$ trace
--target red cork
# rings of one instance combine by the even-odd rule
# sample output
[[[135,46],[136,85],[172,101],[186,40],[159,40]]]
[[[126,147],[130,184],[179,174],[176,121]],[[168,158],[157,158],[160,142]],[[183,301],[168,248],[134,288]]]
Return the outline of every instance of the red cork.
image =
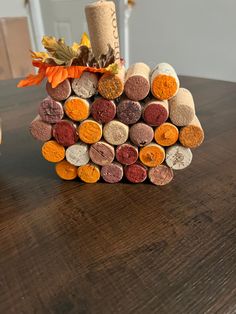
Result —
[[[130,165],[125,167],[125,175],[128,181],[129,181],[132,183],[141,183],[145,181],[147,177],[147,168],[142,165],[138,163],[134,163],[136,164]]]
[[[159,126],[167,120],[169,115],[168,104],[168,102],[166,101],[151,101],[144,107],[143,114],[143,118],[146,123],[151,126]]]
[[[38,111],[40,116],[43,121],[49,123],[53,124],[58,122],[63,118],[64,114],[64,112],[62,104],[59,102],[54,100],[49,96],[48,96],[40,103]]]
[[[114,102],[110,100],[107,100],[103,98],[98,98],[92,103],[91,110],[91,114],[95,121],[99,122],[100,123],[107,123],[111,121],[115,118],[116,112],[116,106]]]
[[[71,121],[63,120],[54,125],[53,130],[53,135],[57,142],[63,146],[67,147],[73,145],[78,141],[78,137],[76,129],[76,127]]]
[[[140,117],[141,119],[142,108],[139,102],[137,101],[133,101],[128,99],[124,99],[118,104],[117,109],[117,116],[118,120],[125,124],[133,124],[139,121]]]
[[[138,159],[138,151],[137,147],[127,143],[126,143],[117,147],[116,152],[116,158],[121,164],[126,165],[130,165],[135,163]]]
[[[117,163],[113,163],[109,165],[107,165],[102,167],[101,171],[101,175],[104,181],[108,183],[117,183],[121,181],[123,177],[123,169],[122,165],[121,165]]]
[[[46,87],[47,92],[49,96],[51,96],[54,100],[61,101],[66,99],[70,96],[71,92],[71,88],[70,81],[67,79],[65,80],[56,87],[54,89],[49,82],[47,82]]]

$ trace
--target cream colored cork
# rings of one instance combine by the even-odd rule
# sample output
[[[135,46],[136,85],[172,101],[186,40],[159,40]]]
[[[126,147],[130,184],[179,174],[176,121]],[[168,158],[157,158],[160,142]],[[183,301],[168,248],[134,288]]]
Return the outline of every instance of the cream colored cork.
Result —
[[[98,58],[101,54],[106,54],[108,50],[108,44],[114,49],[115,53],[115,58],[116,60],[120,59],[120,53],[119,36],[117,23],[116,10],[115,5],[113,1],[98,1],[91,4],[89,4],[85,7],[85,11],[89,32],[91,43],[92,49],[96,58]]]
[[[86,99],[92,97],[97,91],[98,79],[97,74],[89,72],[84,72],[81,76],[80,78],[77,78],[73,80],[72,84],[72,88],[76,95],[79,97]]]
[[[170,118],[173,124],[177,126],[185,126],[189,124],[193,119],[195,115],[195,106],[194,102],[193,97],[190,91],[184,88],[180,88],[176,96],[172,98],[169,102]]]
[[[193,156],[191,151],[190,149],[177,144],[176,145],[169,147],[166,151],[166,164],[171,168],[175,170],[180,170],[184,169],[190,165],[192,161]]]
[[[103,129],[103,134],[104,138],[109,144],[114,145],[120,145],[126,142],[128,138],[129,134],[129,127],[121,122],[116,120],[113,120],[106,124],[105,125]]]
[[[186,127],[181,128],[179,138],[179,140],[183,146],[191,148],[195,148],[201,145],[204,139],[204,132],[200,122],[196,115],[193,119]]]
[[[89,161],[90,160],[89,153],[89,146],[83,143],[77,143],[67,148],[66,153],[66,160],[71,164],[75,166],[79,166],[86,165]]]

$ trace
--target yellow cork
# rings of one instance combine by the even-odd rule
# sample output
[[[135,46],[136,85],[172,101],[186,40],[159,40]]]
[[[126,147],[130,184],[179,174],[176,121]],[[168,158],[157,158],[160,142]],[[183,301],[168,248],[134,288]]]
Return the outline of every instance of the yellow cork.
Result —
[[[58,163],[57,162],[55,169],[57,174],[61,179],[66,180],[74,180],[77,176],[77,167],[71,164],[65,160],[62,161]]]
[[[50,140],[50,141],[45,142],[43,146],[42,147],[42,154],[45,159],[50,162],[55,162],[53,163],[59,162],[63,160],[65,156],[65,148],[61,145],[59,144],[55,141],[54,140]]]
[[[66,101],[64,105],[64,109],[67,116],[73,120],[76,121],[82,121],[88,118],[88,117],[90,113],[90,108],[89,103],[88,101],[81,98],[74,96],[70,96]]]
[[[143,164],[149,167],[155,167],[159,165],[164,161],[165,157],[165,151],[162,146],[155,144],[157,143],[152,143],[140,149],[139,156],[140,159]]]
[[[102,126],[98,123],[96,121],[90,120],[84,120],[79,126],[77,130],[78,132],[80,140],[88,144],[92,144],[97,142],[101,139],[102,135]]]
[[[96,183],[100,178],[100,172],[99,168],[95,165],[91,164],[87,164],[87,165],[82,166],[78,168],[78,175],[81,180],[86,183]]]
[[[176,143],[177,141],[179,136],[179,132],[177,127],[176,126],[172,124],[167,122],[168,123],[163,123],[163,124],[156,128],[154,135],[155,141],[159,144],[163,146],[170,146]]]

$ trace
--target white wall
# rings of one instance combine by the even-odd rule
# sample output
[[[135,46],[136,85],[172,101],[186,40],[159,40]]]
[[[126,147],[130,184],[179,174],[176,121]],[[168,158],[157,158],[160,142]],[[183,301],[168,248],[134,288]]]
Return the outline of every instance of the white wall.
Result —
[[[165,61],[171,63],[180,74],[219,79],[232,81],[236,81],[236,0],[136,0],[136,5],[133,10],[130,20],[130,63],[141,61],[146,62],[152,66],[157,63]]]
[[[0,17],[12,17],[27,16],[27,11],[24,6],[24,0],[0,0]]]

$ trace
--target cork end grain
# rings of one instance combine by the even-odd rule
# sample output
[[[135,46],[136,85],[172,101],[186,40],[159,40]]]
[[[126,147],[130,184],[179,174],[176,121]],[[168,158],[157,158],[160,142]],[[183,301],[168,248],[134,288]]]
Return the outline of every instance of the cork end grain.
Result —
[[[65,148],[61,145],[56,142],[57,141],[51,140],[46,142],[45,142],[43,146],[42,147],[42,154],[43,156],[47,161],[55,163],[63,160],[65,156]]]
[[[125,167],[125,175],[128,181],[129,181],[132,183],[141,183],[145,181],[147,177],[147,169],[142,165],[138,163],[137,163]]]
[[[54,100],[58,101],[62,101],[66,99],[70,96],[71,92],[71,88],[70,81],[67,79],[54,88],[52,86],[48,81],[46,84],[46,90],[49,96],[51,96]]]
[[[86,183],[96,183],[100,178],[100,172],[99,168],[95,165],[91,164],[87,164],[87,165],[82,166],[78,168],[78,176],[81,180],[82,181]]]
[[[122,79],[117,75],[113,74],[104,74],[100,79],[98,83],[98,90],[101,95],[105,98],[109,100],[113,100],[121,96],[123,92],[124,88],[124,83]]]
[[[125,85],[124,90],[127,97],[132,100],[137,101],[143,100],[149,93],[150,87],[149,80],[148,80],[144,77],[140,75],[135,75],[128,78],[128,79],[125,83]]]
[[[77,167],[71,164],[65,160],[62,161],[56,164],[55,169],[57,174],[61,179],[66,180],[74,180],[77,176]]]
[[[163,186],[168,184],[172,181],[174,177],[174,173],[172,169],[164,165],[160,165],[156,167],[150,169],[148,173],[149,180],[155,185],[159,186]]]
[[[66,115],[74,121],[82,121],[88,118],[88,117],[90,113],[89,106],[89,102],[81,98],[73,96],[71,96],[65,101],[64,108]]]
[[[179,133],[178,128],[174,125],[170,123],[164,123],[157,128],[156,129],[154,135],[155,141],[159,144],[163,146],[170,146],[176,143],[179,137]]]
[[[152,94],[158,99],[163,100],[167,100],[171,98],[176,94],[178,87],[177,83],[175,78],[171,76],[163,74],[161,74],[154,78],[153,82],[152,83]]]
[[[141,161],[145,166],[150,167],[155,167],[159,165],[164,161],[165,157],[165,151],[161,146],[154,143],[152,144],[150,144],[145,147],[141,148],[139,153],[139,157]]]
[[[79,138],[84,142],[88,144],[92,144],[97,142],[101,139],[102,135],[102,126],[98,123],[96,121],[90,120],[86,120],[82,122],[78,128],[78,130]]]
[[[204,131],[198,126],[191,125],[184,127],[180,130],[180,134],[179,139],[182,145],[189,148],[195,148],[201,145],[204,139]]]

